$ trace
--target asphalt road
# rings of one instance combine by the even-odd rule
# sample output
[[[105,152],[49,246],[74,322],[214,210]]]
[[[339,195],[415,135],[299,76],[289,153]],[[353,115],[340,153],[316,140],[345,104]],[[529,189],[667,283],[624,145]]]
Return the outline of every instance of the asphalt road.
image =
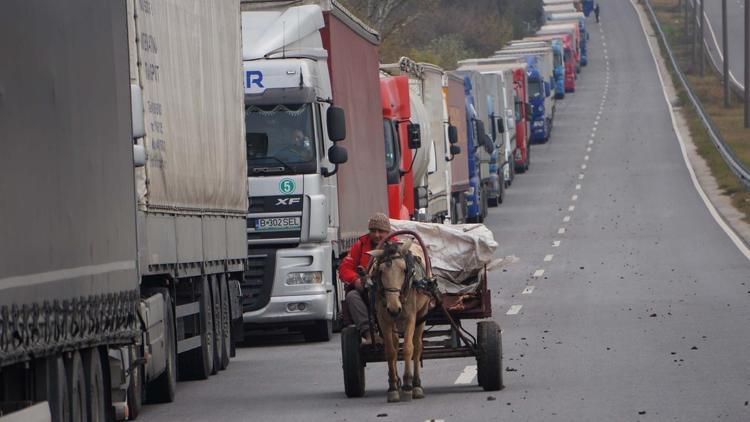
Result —
[[[339,338],[324,344],[305,344],[294,335],[256,339],[256,345],[239,349],[228,370],[206,381],[180,383],[175,403],[144,408],[142,421],[252,420],[257,421],[474,421],[518,420],[541,421],[665,421],[750,420],[750,363],[747,350],[750,339],[750,263],[715,222],[693,186],[674,133],[654,63],[631,3],[623,0],[602,0],[602,26],[591,20],[590,64],[582,70],[577,92],[558,104],[553,138],[546,144],[533,146],[531,171],[518,177],[500,208],[493,209],[487,222],[500,244],[498,256],[515,254],[521,260],[504,271],[491,273],[494,319],[503,326],[505,390],[491,393],[481,391],[474,378],[469,385],[455,383],[473,359],[425,361],[423,376],[426,399],[409,403],[385,404],[386,370],[384,363],[367,365],[368,393],[363,399],[347,399],[343,392]]]
[[[727,0],[727,7],[729,63],[730,79],[744,89],[744,24],[745,0]],[[706,26],[706,38],[709,53],[723,72],[723,44],[722,31],[723,25],[721,9],[721,0],[715,0],[705,2],[704,11],[708,22]]]

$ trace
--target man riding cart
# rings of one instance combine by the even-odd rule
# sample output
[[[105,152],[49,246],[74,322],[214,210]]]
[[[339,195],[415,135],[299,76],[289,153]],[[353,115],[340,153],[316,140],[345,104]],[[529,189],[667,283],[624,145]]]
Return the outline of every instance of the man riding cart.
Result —
[[[368,223],[369,232],[358,239],[351,248],[349,253],[339,266],[339,278],[346,284],[345,311],[345,323],[352,322],[357,328],[363,338],[362,344],[372,344],[366,298],[365,286],[364,282],[366,278],[365,270],[368,266],[371,256],[367,253],[374,249],[391,231],[391,225],[388,217],[382,213],[376,213],[370,219]],[[350,320],[349,322],[346,317],[347,313]]]

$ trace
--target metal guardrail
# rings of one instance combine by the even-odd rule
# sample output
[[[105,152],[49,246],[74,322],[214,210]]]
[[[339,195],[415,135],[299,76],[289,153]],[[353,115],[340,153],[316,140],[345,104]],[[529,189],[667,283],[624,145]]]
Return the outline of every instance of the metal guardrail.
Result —
[[[713,39],[713,49],[707,35],[704,40],[704,45],[706,53],[710,59],[709,62],[717,73],[723,77],[723,64],[722,51],[721,47],[718,43],[711,23],[706,14],[703,19],[706,22],[710,38]],[[729,81],[730,87],[738,97],[744,97],[744,87],[732,76],[730,70]],[[684,0],[689,3],[691,8],[696,8],[696,0]],[[696,13],[695,15],[696,27],[700,27],[700,18]]]
[[[708,133],[711,140],[719,151],[722,157],[729,167],[731,171],[737,175],[746,187],[750,188],[750,170],[744,163],[740,161],[731,148],[726,142],[710,117],[706,112],[700,100],[695,93],[677,61],[670,45],[652,6],[650,0],[643,0],[651,16],[651,20],[656,27],[663,44],[669,56],[671,63],[701,120]]]

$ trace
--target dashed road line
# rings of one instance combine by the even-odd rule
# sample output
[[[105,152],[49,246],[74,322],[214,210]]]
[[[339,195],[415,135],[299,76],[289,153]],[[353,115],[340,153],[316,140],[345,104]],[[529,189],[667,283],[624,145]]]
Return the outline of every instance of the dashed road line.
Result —
[[[561,245],[561,241],[557,240],[555,240],[552,242],[552,246],[555,247],[559,247]]]
[[[472,383],[477,374],[477,365],[467,365],[462,372],[457,378],[453,384],[463,385]]]
[[[566,231],[567,230],[563,227],[558,229],[558,234],[564,234]]]
[[[545,271],[544,269],[538,269],[534,272],[533,276],[534,278],[538,278],[542,277]]]
[[[575,187],[576,190],[581,190],[581,184],[577,184]]]
[[[566,216],[563,218],[563,222],[570,222],[571,218],[571,216]]]
[[[578,195],[573,195],[571,198],[572,201],[577,201],[578,197]]]
[[[572,212],[573,211],[574,211],[576,207],[574,205],[570,205],[572,206],[569,206],[568,211]]]
[[[553,254],[549,254],[545,256],[544,259],[545,262],[551,262],[554,257],[554,255]]]
[[[518,304],[516,305],[512,305],[506,313],[506,315],[515,315],[519,313],[523,306]]]
[[[525,295],[531,294],[533,293],[535,286],[527,286],[522,292],[522,294],[527,294]]]

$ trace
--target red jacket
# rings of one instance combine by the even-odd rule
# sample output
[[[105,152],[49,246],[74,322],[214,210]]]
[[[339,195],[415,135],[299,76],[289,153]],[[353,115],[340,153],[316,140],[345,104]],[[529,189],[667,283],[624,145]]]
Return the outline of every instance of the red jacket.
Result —
[[[367,269],[371,256],[366,253],[372,249],[369,238],[369,234],[366,234],[358,239],[352,246],[348,254],[341,263],[339,267],[339,277],[344,283],[351,284],[360,277],[356,270],[359,265]]]

